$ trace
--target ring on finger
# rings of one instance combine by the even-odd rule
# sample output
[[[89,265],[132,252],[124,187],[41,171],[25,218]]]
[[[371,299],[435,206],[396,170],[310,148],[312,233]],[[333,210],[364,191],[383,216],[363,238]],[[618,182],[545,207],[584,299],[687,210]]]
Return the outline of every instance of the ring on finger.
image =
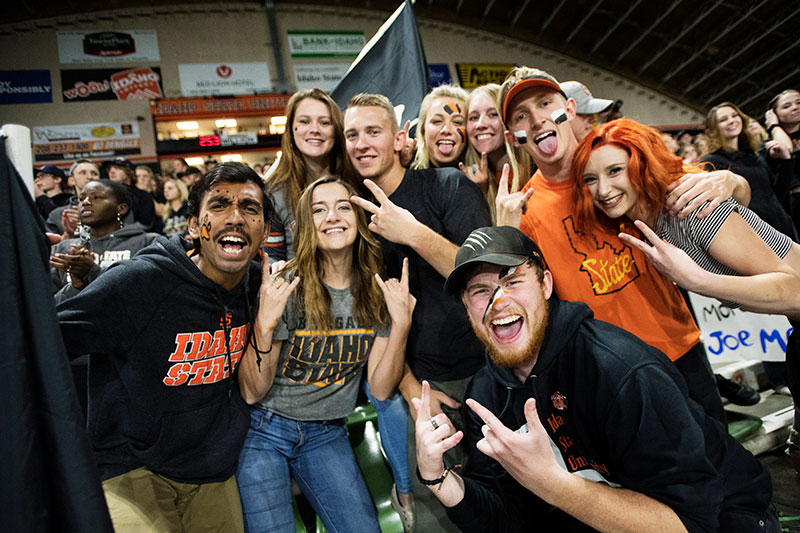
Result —
[[[431,418],[430,421],[434,429],[438,429],[439,426],[438,425],[434,418]]]

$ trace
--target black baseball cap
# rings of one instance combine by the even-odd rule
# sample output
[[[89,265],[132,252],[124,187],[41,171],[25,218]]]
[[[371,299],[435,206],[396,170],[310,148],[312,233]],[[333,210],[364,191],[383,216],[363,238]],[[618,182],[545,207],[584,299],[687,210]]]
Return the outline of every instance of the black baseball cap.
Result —
[[[121,157],[117,157],[107,162],[107,166],[114,166],[127,169],[134,172],[135,168],[134,165],[128,159]]]
[[[55,177],[57,177],[65,181],[67,177],[63,170],[53,165],[46,165],[34,173],[37,175],[40,173],[49,174]]]
[[[188,166],[185,171],[181,172],[178,172],[177,176],[180,178],[186,176],[194,174],[201,174],[201,171],[196,167],[192,166]]]
[[[445,293],[449,295],[457,294],[463,289],[466,282],[465,277],[473,265],[481,263],[486,263],[509,267],[521,265],[529,259],[533,259],[541,268],[547,268],[542,252],[533,240],[516,228],[509,226],[479,228],[472,231],[458,250],[455,261],[455,267],[446,280],[444,288]]]

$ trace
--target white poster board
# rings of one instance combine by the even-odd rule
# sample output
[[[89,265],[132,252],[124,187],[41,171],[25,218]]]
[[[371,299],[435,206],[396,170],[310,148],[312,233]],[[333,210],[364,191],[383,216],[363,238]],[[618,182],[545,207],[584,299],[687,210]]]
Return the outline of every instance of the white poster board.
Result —
[[[268,66],[267,62],[256,62],[254,63],[217,63],[195,64],[179,64],[178,68],[182,96],[235,95],[244,95],[270,92],[272,88]]]
[[[132,62],[160,62],[160,55],[156,30],[112,30],[108,31],[90,30],[82,31],[61,31],[57,32],[59,59],[62,64],[109,63]]]
[[[349,68],[350,63],[328,63],[314,64],[305,63],[301,64],[294,64],[295,83],[298,90],[317,88],[330,93],[337,85]]]
[[[723,305],[717,300],[689,292],[690,300],[696,316],[708,358],[711,364],[739,362],[744,360],[785,361],[786,343],[792,328],[785,316],[750,313],[737,309],[733,309]]]

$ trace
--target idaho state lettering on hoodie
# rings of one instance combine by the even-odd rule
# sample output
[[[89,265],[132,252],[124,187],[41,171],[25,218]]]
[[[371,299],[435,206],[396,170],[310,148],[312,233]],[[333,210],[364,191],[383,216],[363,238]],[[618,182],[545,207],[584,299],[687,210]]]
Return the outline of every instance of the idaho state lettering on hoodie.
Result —
[[[163,380],[164,385],[171,386],[211,384],[226,378],[230,375],[230,370],[226,364],[225,329],[220,329],[214,332],[203,331],[177,334],[175,338],[176,348],[169,356],[168,361],[177,363],[171,366]],[[229,330],[230,363],[235,369],[244,350],[249,331],[249,323]]]

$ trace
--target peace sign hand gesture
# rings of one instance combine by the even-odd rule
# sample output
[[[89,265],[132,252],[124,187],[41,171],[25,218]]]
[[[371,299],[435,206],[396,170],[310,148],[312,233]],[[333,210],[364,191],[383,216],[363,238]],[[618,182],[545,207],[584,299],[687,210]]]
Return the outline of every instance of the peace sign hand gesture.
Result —
[[[534,192],[533,187],[524,193],[520,191],[512,193],[508,193],[508,182],[510,171],[509,164],[504,164],[503,169],[495,202],[497,216],[496,223],[497,226],[511,226],[516,228],[520,227],[521,219],[522,215],[526,213],[528,207],[528,203]]]
[[[413,230],[419,223],[411,212],[394,204],[386,195],[381,188],[369,179],[365,179],[364,184],[372,193],[379,205],[357,196],[351,196],[351,202],[361,207],[372,214],[370,220],[369,229],[394,243],[411,246]]]

